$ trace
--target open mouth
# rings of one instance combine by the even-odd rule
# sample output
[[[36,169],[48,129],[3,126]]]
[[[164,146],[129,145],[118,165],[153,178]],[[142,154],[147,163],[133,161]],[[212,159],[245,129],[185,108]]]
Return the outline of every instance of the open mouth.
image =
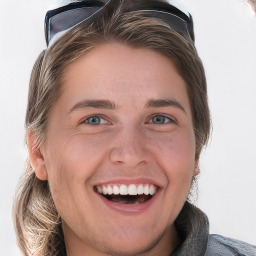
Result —
[[[135,196],[131,195],[104,195],[105,198],[113,202],[115,202],[123,204],[139,204],[144,203],[152,198],[152,196],[150,195],[139,195]]]
[[[108,200],[116,203],[133,205],[142,204],[148,201],[153,198],[157,190],[156,186],[152,184],[133,184],[127,185],[121,184],[123,185],[106,185],[96,186],[94,189]]]

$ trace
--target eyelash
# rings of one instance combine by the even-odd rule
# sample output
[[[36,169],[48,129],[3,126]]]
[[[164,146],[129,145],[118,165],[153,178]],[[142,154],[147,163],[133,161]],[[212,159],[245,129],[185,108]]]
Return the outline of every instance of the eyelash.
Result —
[[[149,119],[151,121],[148,123],[152,124],[157,125],[165,125],[171,123],[177,123],[177,121],[172,117],[162,114],[156,114]],[[101,124],[102,123],[98,124],[91,124],[87,121],[91,118],[98,118],[105,120],[104,123],[105,124],[111,124],[101,115],[96,115],[98,114],[94,115],[88,117],[81,122],[81,124],[84,124],[85,123],[92,126],[97,126]],[[160,124],[155,123],[154,124],[152,120],[157,117],[161,117],[162,119],[162,117],[169,120],[168,122],[160,123]]]
[[[162,114],[157,114],[150,118],[151,122],[149,123],[156,125],[165,125],[171,123],[176,123],[176,120],[172,117]],[[156,118],[159,117],[166,119],[164,120],[168,119],[169,120],[168,122],[160,123],[161,124],[154,123],[151,121],[155,118]]]
[[[106,120],[107,119],[100,115],[95,114],[97,115],[93,115],[88,117],[81,122],[83,125],[85,123],[92,126],[98,126],[99,124],[94,125],[96,124],[91,124],[87,121],[91,118],[101,118],[99,119],[104,120],[104,125],[105,123],[109,124],[110,123]]]

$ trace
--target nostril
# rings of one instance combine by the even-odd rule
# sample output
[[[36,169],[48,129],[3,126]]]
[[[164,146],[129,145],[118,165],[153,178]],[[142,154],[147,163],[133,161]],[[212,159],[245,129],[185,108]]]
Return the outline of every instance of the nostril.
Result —
[[[126,143],[122,144],[119,148],[116,147],[111,150],[109,156],[110,161],[114,164],[122,165],[126,165],[133,168],[139,165],[148,163],[149,159],[147,151],[145,149],[141,148],[143,146],[134,145],[131,141],[128,145],[123,145],[128,143]],[[138,143],[137,141],[136,144]]]

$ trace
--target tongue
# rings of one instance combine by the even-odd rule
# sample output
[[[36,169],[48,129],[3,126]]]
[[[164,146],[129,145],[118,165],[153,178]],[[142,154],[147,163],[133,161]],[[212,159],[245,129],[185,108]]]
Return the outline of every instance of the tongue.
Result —
[[[113,202],[115,202],[123,204],[139,204],[144,203],[153,197],[150,195],[138,195],[134,196],[128,195],[106,195],[105,197],[109,200]]]

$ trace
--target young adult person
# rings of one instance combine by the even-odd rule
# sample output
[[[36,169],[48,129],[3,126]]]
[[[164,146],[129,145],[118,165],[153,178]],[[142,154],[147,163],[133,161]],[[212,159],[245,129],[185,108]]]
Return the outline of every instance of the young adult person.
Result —
[[[204,68],[194,46],[193,24],[191,15],[164,1],[156,0],[111,0],[107,1],[78,1],[50,12],[46,15],[46,36],[48,48],[42,52],[35,64],[31,76],[26,121],[29,158],[25,172],[21,179],[14,203],[14,213],[18,242],[23,255],[66,255],[70,256],[131,255],[255,255],[256,248],[241,242],[215,235],[209,235],[209,226],[207,216],[189,202],[189,195],[198,174],[200,153],[209,138],[210,122]]]

